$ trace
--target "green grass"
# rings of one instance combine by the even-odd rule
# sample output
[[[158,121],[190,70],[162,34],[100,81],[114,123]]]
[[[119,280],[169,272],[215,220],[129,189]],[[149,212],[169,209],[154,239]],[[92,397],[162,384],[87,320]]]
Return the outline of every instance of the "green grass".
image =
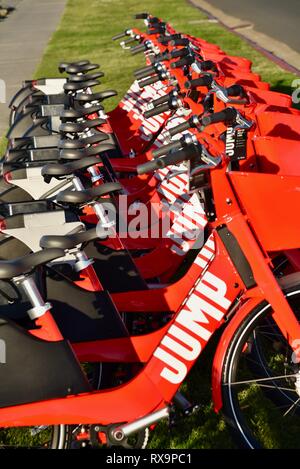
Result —
[[[106,75],[102,80],[103,87],[115,88],[119,92],[119,96],[107,102],[107,110],[113,109],[132,82],[132,70],[144,64],[143,56],[139,55],[132,57],[128,52],[121,49],[118,45],[110,40],[113,35],[129,27],[143,27],[143,22],[132,19],[133,14],[142,10],[146,10],[152,14],[168,20],[178,31],[187,32],[219,45],[227,53],[246,57],[253,61],[253,71],[261,74],[263,80],[269,82],[274,89],[291,95],[291,84],[296,75],[284,71],[266,58],[237,36],[215,23],[203,22],[207,17],[184,0],[148,0],[142,4],[137,0],[90,0],[87,4],[86,0],[69,0],[62,20],[57,30],[54,34],[35,73],[35,77],[49,76],[58,76],[57,63],[63,60],[75,60],[87,57],[91,60],[101,64]],[[0,155],[4,151],[6,142],[3,137],[0,141]]]
[[[83,0],[69,0],[65,13],[60,26],[53,36],[46,50],[41,63],[36,72],[35,76],[57,76],[57,63],[62,60],[75,60],[87,57],[91,60],[101,64],[106,76],[102,79],[103,87],[112,87],[116,88],[120,96],[109,101],[109,109],[113,108],[132,82],[132,71],[140,65],[144,65],[143,55],[132,56],[118,46],[118,42],[112,42],[111,37],[129,27],[143,28],[143,22],[131,19],[134,13],[144,10],[168,20],[178,31],[190,33],[219,45],[227,53],[246,57],[253,61],[253,71],[261,74],[263,80],[270,82],[273,88],[288,93],[292,92],[290,86],[295,76],[290,73],[284,71],[266,58],[237,36],[214,23],[202,22],[206,16],[183,0],[148,0],[141,5],[141,1],[133,0],[91,0],[87,3]]]
[[[143,55],[133,56],[119,47],[117,42],[112,42],[111,37],[121,31],[130,27],[143,27],[143,22],[131,19],[134,13],[144,10],[169,21],[178,31],[192,34],[217,44],[229,54],[243,56],[252,60],[254,72],[260,73],[263,80],[270,82],[273,88],[291,94],[290,86],[295,76],[282,70],[238,37],[217,24],[204,21],[206,17],[197,9],[193,7],[184,0],[148,0],[142,3],[136,0],[69,0],[61,24],[53,36],[35,73],[35,77],[49,76],[58,76],[57,67],[58,62],[65,60],[69,61],[87,58],[96,63],[100,63],[105,74],[100,88],[115,88],[120,95],[116,98],[109,100],[107,110],[114,108],[132,82],[133,70],[144,65]],[[201,403],[201,411],[189,420],[180,423],[169,432],[165,424],[158,425],[151,442],[151,448],[232,448],[233,443],[221,417],[213,412],[211,398],[210,372],[213,354],[217,341],[213,340],[192,372],[184,388],[186,395],[195,402]]]

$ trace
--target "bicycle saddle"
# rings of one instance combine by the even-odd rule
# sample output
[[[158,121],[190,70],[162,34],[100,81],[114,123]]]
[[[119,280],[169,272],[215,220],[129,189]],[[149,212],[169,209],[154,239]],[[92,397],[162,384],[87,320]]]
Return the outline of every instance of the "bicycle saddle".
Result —
[[[63,85],[64,90],[67,91],[77,91],[83,89],[89,88],[100,84],[100,81],[98,80],[90,80],[86,81],[81,81],[76,83],[74,82],[68,82]]]
[[[104,184],[81,191],[67,190],[58,194],[56,200],[58,203],[65,204],[70,204],[77,205],[86,204],[105,196],[113,193],[122,190],[122,186],[118,183],[106,183]],[[104,199],[104,203],[108,201],[108,199]]]
[[[91,64],[89,60],[80,60],[82,61],[72,62],[60,62],[58,68],[59,72],[62,73],[66,71],[68,67],[84,67]],[[76,73],[78,72],[73,72]]]
[[[104,76],[104,73],[100,71],[92,74],[80,75],[69,75],[68,80],[68,82],[84,82],[90,80],[95,80]]]
[[[76,96],[75,95],[74,100],[85,103],[95,101],[100,101],[100,102],[111,97],[116,96],[118,95],[117,91],[113,90],[106,90],[101,92],[92,94],[88,94],[80,93]]]
[[[79,160],[79,159],[88,157],[100,154],[101,153],[106,151],[113,150],[117,147],[116,146],[110,143],[102,143],[96,146],[91,146],[87,148],[79,149],[65,149],[61,150],[60,155],[60,159],[73,160]]]
[[[81,139],[73,139],[75,140],[68,139],[61,139],[59,140],[57,145],[59,149],[78,149],[85,148],[89,145],[91,145],[99,143],[108,139],[108,135],[102,132],[98,132],[90,137],[86,137]]]
[[[0,261],[0,279],[10,279],[24,274],[29,273],[34,269],[39,266],[47,263],[57,258],[64,257],[65,253],[62,249],[52,248],[53,249],[48,249],[29,254],[23,257],[17,258],[12,260]]]
[[[88,120],[78,123],[73,122],[71,123],[64,123],[60,125],[59,130],[62,133],[81,133],[85,131],[86,129],[90,129],[96,127],[97,127],[106,123],[106,119],[96,118],[98,119]]]
[[[64,164],[54,163],[43,166],[41,173],[44,178],[45,182],[50,182],[52,177],[57,177],[70,175],[79,170],[83,170],[102,161],[98,158],[94,157],[90,157],[83,160],[77,160],[73,162]]]
[[[84,65],[79,65],[75,63],[76,64],[71,64],[67,65],[67,66],[64,71],[65,71],[69,74],[84,73],[94,70],[100,67],[100,65],[98,64],[94,64],[88,63]]]
[[[86,243],[98,239],[103,239],[107,238],[108,234],[103,229],[103,235],[97,227],[87,231],[83,231],[76,233],[68,235],[60,236],[62,235],[46,235],[41,238],[40,243],[40,247],[48,249],[52,249],[57,248],[65,250],[73,248],[80,244]]]
[[[98,105],[92,106],[88,108],[81,107],[76,109],[71,109],[63,110],[60,116],[61,121],[66,120],[73,120],[81,118],[87,115],[92,114],[99,111],[104,109],[102,105]]]

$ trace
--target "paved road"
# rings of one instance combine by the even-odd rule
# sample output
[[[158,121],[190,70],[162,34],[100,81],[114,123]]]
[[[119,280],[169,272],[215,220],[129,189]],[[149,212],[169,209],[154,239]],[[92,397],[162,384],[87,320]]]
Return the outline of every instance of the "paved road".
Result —
[[[300,0],[206,0],[213,6],[223,11],[227,14],[241,19],[246,22],[253,23],[256,30],[276,39],[286,44],[296,51],[300,53]]]
[[[12,4],[16,6],[16,10],[4,20],[0,22],[0,79],[5,81],[6,85],[6,102],[8,103],[10,99],[18,89],[23,80],[31,78],[37,66],[40,61],[44,50],[53,32],[56,28],[58,24],[67,0],[12,0],[12,2],[5,0],[5,4]],[[8,113],[7,104],[0,103],[0,136],[6,131],[8,124]]]

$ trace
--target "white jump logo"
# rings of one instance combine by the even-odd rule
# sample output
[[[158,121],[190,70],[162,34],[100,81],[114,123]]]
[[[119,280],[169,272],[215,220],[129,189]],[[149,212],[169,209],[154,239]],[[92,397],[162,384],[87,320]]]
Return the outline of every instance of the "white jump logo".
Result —
[[[212,333],[204,326],[209,324],[209,316],[220,322],[223,317],[224,313],[229,307],[231,303],[226,297],[227,287],[225,282],[217,277],[213,274],[207,271],[202,278],[178,315],[175,322],[169,329],[167,334],[162,340],[160,346],[154,351],[154,356],[167,365],[163,369],[160,375],[172,384],[178,384],[183,381],[188,371],[187,366],[184,361],[190,362],[195,360],[199,355],[201,351],[201,347],[200,338],[207,343]],[[208,298],[214,302],[216,307],[204,299]]]
[[[0,339],[0,364],[5,364],[6,362],[6,344],[4,340],[2,339]]]

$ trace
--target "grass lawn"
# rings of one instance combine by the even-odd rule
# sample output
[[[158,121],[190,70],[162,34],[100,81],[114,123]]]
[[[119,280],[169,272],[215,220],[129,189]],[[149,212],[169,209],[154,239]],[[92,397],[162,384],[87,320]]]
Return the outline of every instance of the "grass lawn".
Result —
[[[58,29],[54,34],[46,50],[35,76],[57,76],[57,62],[64,60],[70,61],[85,58],[101,64],[105,76],[102,80],[101,89],[114,88],[119,92],[119,97],[109,100],[107,110],[114,108],[132,82],[133,70],[144,65],[143,55],[132,56],[110,40],[112,36],[123,30],[134,26],[142,28],[143,23],[132,19],[133,14],[142,10],[166,19],[179,31],[195,35],[217,44],[229,54],[247,57],[253,61],[253,71],[261,74],[263,80],[270,82],[273,88],[288,93],[292,92],[290,86],[295,76],[282,70],[240,39],[217,24],[206,21],[206,16],[184,0],[148,0],[142,3],[136,0],[69,0],[64,16]],[[159,425],[150,443],[152,448],[229,448],[234,445],[221,417],[215,415],[212,409],[210,390],[210,372],[215,340],[203,354],[203,358],[193,370],[184,388],[187,397],[202,405],[200,413],[168,432],[165,424]]]

